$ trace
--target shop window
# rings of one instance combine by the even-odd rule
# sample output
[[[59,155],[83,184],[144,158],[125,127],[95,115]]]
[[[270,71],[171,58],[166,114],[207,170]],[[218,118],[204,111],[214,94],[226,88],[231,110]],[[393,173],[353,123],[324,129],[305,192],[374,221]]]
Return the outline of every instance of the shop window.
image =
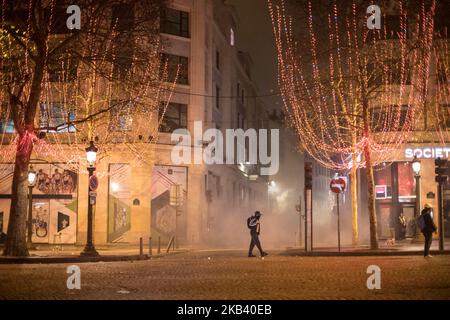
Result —
[[[161,23],[160,27],[162,33],[164,33],[178,36],[188,38],[190,37],[189,26],[189,13],[182,11],[165,7],[161,15]]]
[[[175,129],[187,129],[187,104],[172,103],[172,102],[168,104],[166,110],[166,102],[163,102],[160,107],[158,119],[162,120],[161,121],[160,128],[160,132],[168,133],[172,133]],[[165,113],[163,112],[165,108]]]
[[[75,126],[71,122],[75,121],[75,111],[72,107],[67,107],[61,103],[44,103],[40,105],[40,125],[41,131],[50,132],[75,132],[76,130]]]
[[[392,198],[392,186],[391,171],[391,167],[389,166],[383,166],[385,167],[377,168],[374,173],[376,199],[388,199]]]
[[[415,195],[415,185],[414,174],[411,163],[404,162],[402,163],[398,163],[397,166],[398,184],[398,188],[399,202],[409,202],[414,200],[416,196]]]

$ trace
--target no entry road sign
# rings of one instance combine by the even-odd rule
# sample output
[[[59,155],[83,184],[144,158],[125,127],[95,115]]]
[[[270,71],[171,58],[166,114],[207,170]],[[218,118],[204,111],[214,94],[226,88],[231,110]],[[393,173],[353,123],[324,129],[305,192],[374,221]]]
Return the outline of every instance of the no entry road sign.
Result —
[[[346,183],[345,179],[341,178],[334,178],[336,179],[332,179],[330,183],[330,188],[333,193],[339,194],[344,192],[346,188]]]

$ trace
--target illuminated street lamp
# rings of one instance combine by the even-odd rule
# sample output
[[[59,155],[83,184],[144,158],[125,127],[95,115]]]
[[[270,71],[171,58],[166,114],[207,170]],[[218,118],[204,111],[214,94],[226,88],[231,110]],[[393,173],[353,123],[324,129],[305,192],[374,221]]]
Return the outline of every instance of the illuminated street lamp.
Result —
[[[86,256],[97,256],[99,255],[94,246],[93,241],[93,206],[95,202],[95,198],[90,194],[92,189],[91,182],[95,169],[95,165],[98,148],[95,146],[93,141],[90,141],[89,146],[85,149],[86,153],[86,157],[88,165],[87,169],[89,173],[88,190],[88,213],[87,236],[87,240],[86,245],[81,255]]]
[[[36,183],[37,177],[36,171],[33,170],[33,166],[31,165],[29,169],[27,178],[28,180],[28,189],[29,187],[28,199],[29,203],[28,204],[28,210],[27,239],[27,245],[30,250],[32,247],[32,207],[33,207],[32,203],[32,199],[33,189]]]
[[[417,159],[417,156],[414,156],[414,158],[412,162],[412,166],[415,178],[415,182],[416,190],[415,189],[416,197],[415,217],[417,220],[417,218],[420,214],[421,205],[420,184],[420,176],[421,164],[420,160]],[[419,240],[420,235],[420,231],[416,223],[414,240]]]

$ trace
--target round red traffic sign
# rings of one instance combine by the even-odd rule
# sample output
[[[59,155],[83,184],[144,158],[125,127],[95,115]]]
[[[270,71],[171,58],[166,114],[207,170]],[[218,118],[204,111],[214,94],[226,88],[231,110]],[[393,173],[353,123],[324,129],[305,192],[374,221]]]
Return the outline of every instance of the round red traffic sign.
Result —
[[[341,178],[334,178],[336,179],[332,179],[330,183],[330,188],[333,193],[338,193],[336,194],[342,193],[344,192],[346,187],[346,183],[345,179]]]

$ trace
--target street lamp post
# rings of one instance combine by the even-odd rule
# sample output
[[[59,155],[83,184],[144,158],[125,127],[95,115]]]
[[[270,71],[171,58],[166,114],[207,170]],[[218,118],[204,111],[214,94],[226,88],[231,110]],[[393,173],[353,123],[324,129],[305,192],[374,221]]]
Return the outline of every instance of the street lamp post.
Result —
[[[99,255],[94,246],[93,239],[93,200],[90,194],[90,182],[96,168],[95,167],[96,157],[98,149],[91,140],[89,145],[86,149],[86,156],[88,165],[87,169],[89,174],[88,189],[88,210],[87,233],[87,240],[86,245],[84,249],[81,253],[82,256],[97,256]]]
[[[418,160],[416,156],[415,156],[412,162],[412,166],[415,177],[415,190],[416,195],[415,216],[416,220],[417,218],[420,214],[421,206],[421,198],[420,181],[421,175],[420,177],[421,164],[420,160]],[[421,233],[416,223],[415,225],[415,230],[414,241],[418,241],[420,238]]]
[[[33,209],[32,201],[33,189],[35,185],[37,176],[36,172],[33,170],[33,166],[31,165],[28,172],[28,186],[29,190],[28,197],[28,213],[27,234],[27,246],[30,250],[33,247],[32,242],[32,207]]]

